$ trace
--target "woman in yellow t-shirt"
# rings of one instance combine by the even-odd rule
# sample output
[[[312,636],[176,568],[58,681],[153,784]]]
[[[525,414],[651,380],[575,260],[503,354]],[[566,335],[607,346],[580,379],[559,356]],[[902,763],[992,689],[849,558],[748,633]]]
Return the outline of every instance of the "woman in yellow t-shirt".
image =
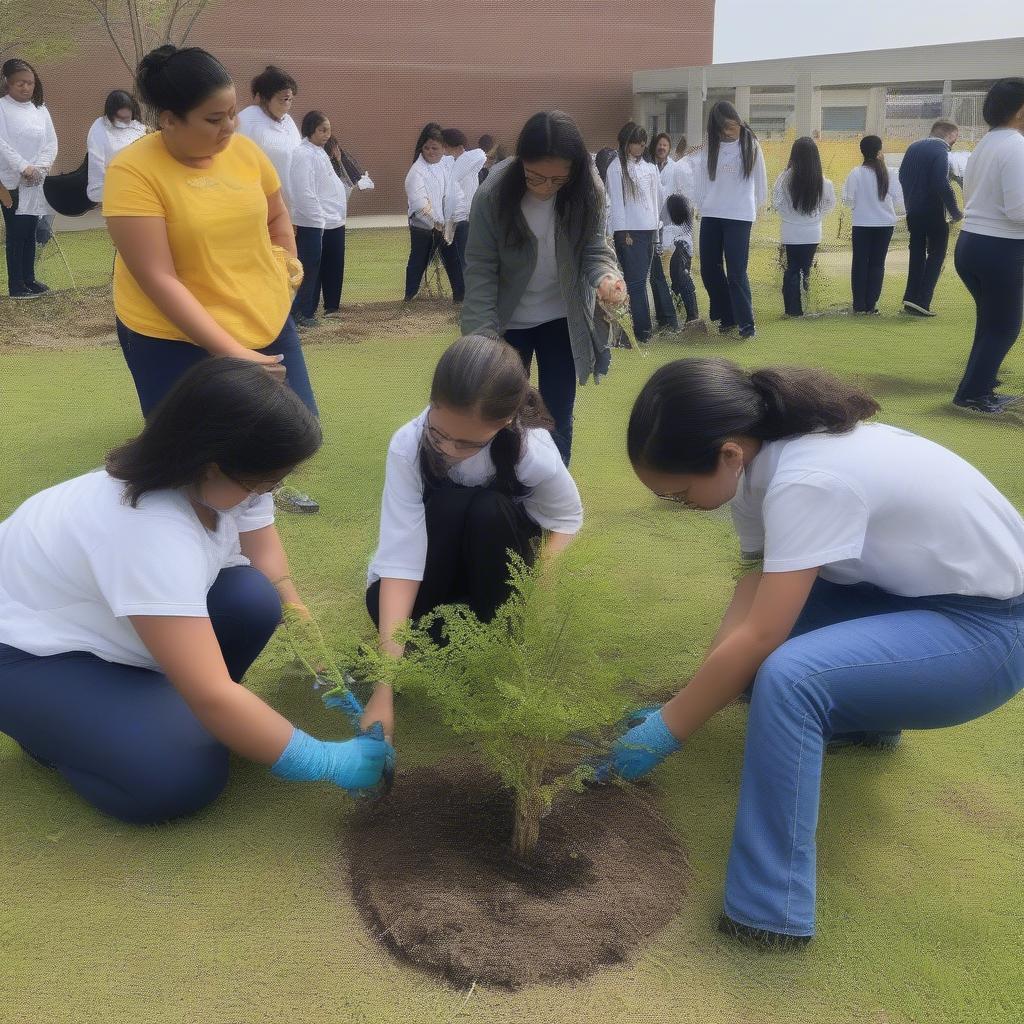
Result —
[[[281,183],[271,162],[252,141],[236,134],[236,91],[224,66],[198,47],[178,50],[169,44],[152,51],[141,61],[136,75],[139,93],[156,118],[159,130],[117,154],[108,167],[102,210],[117,253],[114,277],[114,299],[119,339],[146,417],[187,369],[211,355],[244,358],[272,368],[282,363],[287,382],[315,415],[317,410],[297,333],[289,314],[292,301],[292,274],[299,275],[292,225],[281,195]],[[316,511],[316,503],[293,495],[291,505],[298,510]]]

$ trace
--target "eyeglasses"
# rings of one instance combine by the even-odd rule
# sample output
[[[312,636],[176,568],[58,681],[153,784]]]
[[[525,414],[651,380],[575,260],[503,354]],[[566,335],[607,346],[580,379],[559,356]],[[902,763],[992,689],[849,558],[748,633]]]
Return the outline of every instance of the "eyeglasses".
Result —
[[[669,494],[655,494],[656,498],[676,504],[684,505],[691,508],[688,498],[688,491],[682,491]]]
[[[287,474],[279,479],[269,483],[261,483],[258,487],[253,487],[249,484],[230,475],[222,471],[223,475],[230,481],[248,492],[249,496],[262,496],[272,492],[278,488],[284,480]]]
[[[428,415],[426,429],[429,439],[435,447],[440,443],[446,443],[450,445],[457,451],[477,452],[483,450],[493,441],[494,435],[486,441],[480,442],[458,439],[451,437],[431,424]]]
[[[571,179],[572,175],[556,176],[545,176],[524,170],[524,172],[527,184],[533,187],[541,187],[549,182],[553,186],[557,188],[564,187]]]

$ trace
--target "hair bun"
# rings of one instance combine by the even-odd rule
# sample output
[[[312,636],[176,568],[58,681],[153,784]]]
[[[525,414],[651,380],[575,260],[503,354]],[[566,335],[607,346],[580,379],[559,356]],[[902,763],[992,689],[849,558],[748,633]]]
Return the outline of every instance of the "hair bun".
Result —
[[[137,77],[140,81],[149,78],[163,70],[170,60],[179,50],[173,44],[165,44],[147,53],[140,61],[137,72]]]

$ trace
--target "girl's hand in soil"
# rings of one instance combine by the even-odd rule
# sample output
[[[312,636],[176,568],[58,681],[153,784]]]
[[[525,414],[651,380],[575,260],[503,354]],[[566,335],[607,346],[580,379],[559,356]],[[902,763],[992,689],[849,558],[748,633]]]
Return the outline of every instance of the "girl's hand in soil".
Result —
[[[372,734],[362,734],[350,740],[342,742],[317,740],[296,728],[283,752],[271,768],[272,773],[283,779],[294,781],[328,781],[350,792],[375,787],[379,782],[390,758],[394,757],[393,747],[383,739],[379,728]]]
[[[594,765],[594,781],[605,784],[615,778],[632,781],[646,775],[666,758],[682,748],[682,743],[668,730],[659,707],[653,710],[616,740],[608,754]],[[642,714],[651,709],[643,709]]]

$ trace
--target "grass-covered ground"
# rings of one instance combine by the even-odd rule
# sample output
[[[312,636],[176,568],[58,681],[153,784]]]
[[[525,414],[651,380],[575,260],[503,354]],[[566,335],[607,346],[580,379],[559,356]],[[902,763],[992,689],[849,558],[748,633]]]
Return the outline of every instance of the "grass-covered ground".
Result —
[[[701,1024],[1019,1022],[1024,1004],[1021,977],[1024,704],[1020,700],[961,729],[911,734],[894,755],[842,752],[826,759],[819,843],[819,938],[805,951],[794,955],[750,954],[714,932],[736,802],[746,710],[726,710],[656,775],[658,804],[690,849],[696,880],[681,915],[636,959],[572,988],[456,992],[395,962],[364,930],[351,902],[339,847],[352,805],[335,789],[279,783],[264,768],[238,760],[223,798],[193,819],[158,828],[130,828],[95,814],[5,737],[0,742],[0,1021],[85,1022],[441,1022],[693,1021]],[[584,542],[619,595],[618,629],[601,641],[616,649],[625,678],[641,693],[663,693],[688,678],[710,638],[730,592],[736,548],[727,520],[659,505],[634,479],[624,454],[624,428],[632,398],[657,364],[684,354],[726,353],[749,367],[783,361],[819,365],[866,384],[882,402],[884,420],[922,433],[966,456],[1024,509],[1020,417],[996,422],[966,418],[947,404],[969,348],[974,309],[949,267],[940,288],[935,322],[897,317],[903,274],[890,273],[882,318],[784,321],[768,245],[754,263],[759,332],[754,342],[657,340],[649,357],[618,351],[608,381],[580,392],[573,466],[588,510]],[[318,517],[281,519],[297,580],[330,633],[369,628],[362,605],[365,566],[374,544],[385,448],[391,432],[423,407],[433,363],[456,329],[389,338],[388,323],[367,314],[365,340],[355,345],[310,344],[306,350],[328,440],[301,480],[324,506]],[[0,350],[0,420],[4,444],[0,517],[39,489],[100,464],[104,450],[140,427],[136,398],[119,350],[110,345],[69,351]],[[404,236],[353,232],[346,293],[350,301],[395,297],[404,259]],[[325,737],[344,733],[299,680],[282,678],[283,644],[275,643],[246,681],[303,728]],[[415,707],[402,706],[398,742],[402,767],[429,761],[459,746]],[[822,308],[847,297],[846,266],[824,264],[812,300]],[[1005,366],[1006,391],[1024,391],[1024,365],[1016,351]],[[56,299],[32,315],[68,318]]]

